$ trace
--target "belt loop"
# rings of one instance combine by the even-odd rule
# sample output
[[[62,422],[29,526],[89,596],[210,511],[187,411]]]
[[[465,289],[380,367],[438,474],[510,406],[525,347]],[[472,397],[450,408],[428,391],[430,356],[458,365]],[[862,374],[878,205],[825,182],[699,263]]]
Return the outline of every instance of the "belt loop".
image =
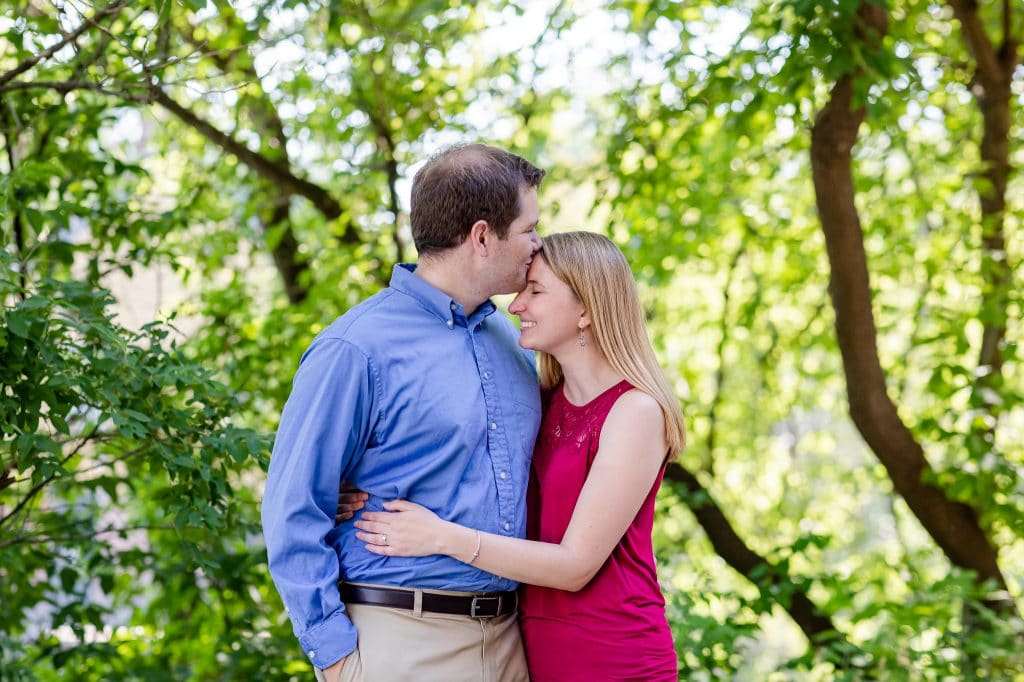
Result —
[[[423,591],[419,589],[414,589],[414,601],[412,613],[414,617],[418,618],[422,618],[422,605]]]

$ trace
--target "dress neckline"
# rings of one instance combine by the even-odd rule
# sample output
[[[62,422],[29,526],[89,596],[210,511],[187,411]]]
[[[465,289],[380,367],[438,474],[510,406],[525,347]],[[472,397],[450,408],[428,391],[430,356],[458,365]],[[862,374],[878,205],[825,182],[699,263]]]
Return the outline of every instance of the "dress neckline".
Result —
[[[612,392],[624,385],[628,386],[632,388],[628,381],[624,379],[609,387],[589,401],[581,405],[577,405],[571,402],[565,394],[565,385],[564,380],[559,383],[558,390],[562,401],[569,409],[576,410],[583,410],[591,406]]]

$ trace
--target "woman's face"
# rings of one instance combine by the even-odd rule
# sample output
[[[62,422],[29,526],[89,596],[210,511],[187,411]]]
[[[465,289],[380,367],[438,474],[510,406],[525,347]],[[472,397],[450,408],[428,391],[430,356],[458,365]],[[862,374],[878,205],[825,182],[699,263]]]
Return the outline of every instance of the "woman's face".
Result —
[[[566,284],[555,276],[541,253],[533,259],[528,272],[526,286],[515,298],[509,306],[509,312],[520,317],[521,327],[520,346],[557,356],[578,343],[580,322],[585,311],[583,304]]]

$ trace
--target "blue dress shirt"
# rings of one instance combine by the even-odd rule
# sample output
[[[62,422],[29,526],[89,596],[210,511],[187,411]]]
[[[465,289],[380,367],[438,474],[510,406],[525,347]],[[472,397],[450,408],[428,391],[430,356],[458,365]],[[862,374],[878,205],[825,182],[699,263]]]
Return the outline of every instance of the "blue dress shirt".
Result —
[[[346,615],[337,587],[337,580],[447,590],[486,591],[515,589],[516,584],[446,556],[386,557],[368,553],[350,521],[335,527],[339,481],[348,481],[369,494],[365,510],[381,510],[383,502],[401,497],[426,506],[444,519],[492,533],[523,537],[525,533],[525,498],[531,456],[540,420],[540,398],[532,354],[519,348],[516,328],[488,301],[467,316],[461,305],[414,274],[415,265],[399,264],[393,271],[390,287],[354,307],[316,337],[302,358],[277,432],[261,511],[271,574],[288,611],[296,635],[313,664],[324,669],[356,649],[356,630]]]

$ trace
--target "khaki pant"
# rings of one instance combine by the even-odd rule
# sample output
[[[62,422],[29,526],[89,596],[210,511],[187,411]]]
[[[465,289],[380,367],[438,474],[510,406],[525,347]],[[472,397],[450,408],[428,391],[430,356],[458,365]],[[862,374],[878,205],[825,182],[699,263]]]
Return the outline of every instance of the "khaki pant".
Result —
[[[346,606],[347,612],[358,631],[357,649],[346,659],[341,676],[342,682],[528,682],[529,676],[517,622],[517,613],[492,618],[476,619],[465,616],[431,613],[368,605],[352,604]],[[316,670],[317,681],[324,682],[323,674]],[[458,592],[447,592],[444,594],[469,594]]]

